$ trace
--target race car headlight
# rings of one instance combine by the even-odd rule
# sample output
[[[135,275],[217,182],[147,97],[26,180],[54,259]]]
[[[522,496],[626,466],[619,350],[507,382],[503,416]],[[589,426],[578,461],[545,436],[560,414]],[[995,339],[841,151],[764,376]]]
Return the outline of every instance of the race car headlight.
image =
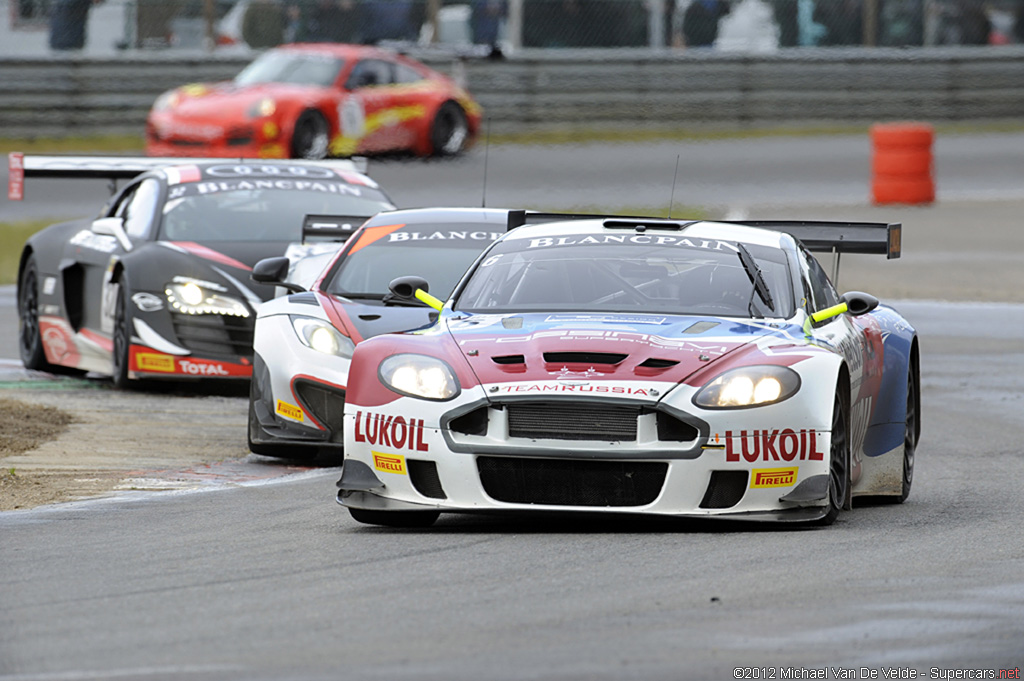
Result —
[[[316,318],[300,316],[289,316],[293,329],[302,343],[314,350],[327,354],[350,358],[354,350],[354,344],[351,339],[343,335],[327,322]]]
[[[250,311],[243,302],[208,289],[193,282],[167,284],[165,293],[171,307],[174,311],[186,314],[216,314],[239,317],[250,317]]]
[[[174,108],[177,104],[180,96],[177,90],[171,90],[161,94],[155,101],[152,107],[154,111],[164,111]]]
[[[788,367],[768,365],[737,368],[724,372],[709,382],[694,396],[693,401],[696,406],[710,409],[725,408],[739,408],[765,405],[780,402],[790,397],[798,391],[800,386],[800,379],[798,373]]]
[[[398,393],[428,400],[443,401],[451,399],[459,394],[460,388],[452,368],[442,360],[424,355],[412,354],[399,354],[386,358],[379,367],[379,378],[384,385]]]
[[[276,112],[276,102],[271,98],[265,97],[253,103],[249,108],[247,113],[250,118],[257,118],[271,116]]]

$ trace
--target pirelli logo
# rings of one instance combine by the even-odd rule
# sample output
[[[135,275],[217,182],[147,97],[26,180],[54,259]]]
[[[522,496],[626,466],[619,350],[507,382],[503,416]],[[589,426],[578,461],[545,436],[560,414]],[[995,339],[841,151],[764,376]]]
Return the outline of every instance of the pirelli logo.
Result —
[[[303,410],[299,407],[283,401],[284,400],[277,400],[276,405],[276,412],[281,415],[295,420],[302,421],[304,416]]]
[[[750,487],[755,488],[789,487],[794,484],[797,476],[798,468],[774,468],[772,469],[753,469]]]
[[[372,451],[375,468],[383,472],[403,475],[407,475],[405,456],[394,454],[384,454]]]
[[[173,356],[149,353],[137,353],[135,356],[136,364],[139,371],[148,371],[174,373],[176,369]]]

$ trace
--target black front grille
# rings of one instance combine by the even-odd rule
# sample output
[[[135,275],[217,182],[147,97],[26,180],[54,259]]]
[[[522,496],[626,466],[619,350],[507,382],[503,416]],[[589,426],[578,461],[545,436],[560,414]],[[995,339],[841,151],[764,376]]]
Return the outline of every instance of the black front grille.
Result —
[[[704,497],[700,504],[700,508],[711,509],[720,509],[733,507],[741,500],[745,493],[748,482],[748,471],[713,471]]]
[[[407,459],[409,475],[414,488],[422,495],[429,498],[443,499],[447,498],[440,481],[435,461]]]
[[[296,380],[294,386],[296,394],[302,406],[313,415],[316,420],[331,431],[330,442],[343,442],[343,422],[345,395],[344,391],[306,380]]]
[[[205,355],[222,355],[251,356],[252,350],[254,320],[250,318],[212,314],[193,314],[171,313],[173,327],[180,344],[194,353]]]
[[[667,473],[668,464],[663,462],[619,462],[579,460],[534,459],[480,456],[477,461],[481,482],[487,495],[499,502],[561,506],[612,507],[642,506],[652,503],[660,493]]]
[[[509,420],[509,436],[517,438],[574,440],[584,441],[589,440],[608,442],[636,440],[638,408],[634,407],[604,405],[588,403],[531,403],[517,404],[508,404]]]

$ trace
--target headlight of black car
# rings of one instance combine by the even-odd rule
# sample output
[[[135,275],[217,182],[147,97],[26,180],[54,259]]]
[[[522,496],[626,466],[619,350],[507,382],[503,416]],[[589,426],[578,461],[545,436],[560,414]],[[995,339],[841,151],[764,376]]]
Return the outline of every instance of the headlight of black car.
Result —
[[[222,294],[191,281],[185,282],[178,281],[167,285],[165,289],[165,293],[171,307],[174,311],[186,314],[216,314],[240,317],[250,317],[250,311],[242,301]]]

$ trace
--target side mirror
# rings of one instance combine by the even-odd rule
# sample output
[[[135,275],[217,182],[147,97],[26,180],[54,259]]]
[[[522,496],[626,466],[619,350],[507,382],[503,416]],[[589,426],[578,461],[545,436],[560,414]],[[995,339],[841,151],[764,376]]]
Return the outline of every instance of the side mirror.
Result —
[[[91,223],[91,231],[96,234],[114,237],[126,252],[132,250],[133,246],[124,228],[124,222],[122,218],[116,217],[99,218]]]
[[[250,278],[257,283],[279,286],[293,292],[302,292],[307,289],[286,280],[290,267],[290,260],[286,257],[273,257],[263,259],[257,262],[251,273]]]
[[[425,278],[413,275],[393,279],[389,285],[389,290],[396,299],[408,302],[418,300],[439,311],[443,308],[444,302],[429,294],[429,286]]]
[[[872,311],[878,306],[879,300],[875,297],[869,294],[855,291],[844,293],[839,300],[847,304],[847,311],[854,316],[859,316]]]

